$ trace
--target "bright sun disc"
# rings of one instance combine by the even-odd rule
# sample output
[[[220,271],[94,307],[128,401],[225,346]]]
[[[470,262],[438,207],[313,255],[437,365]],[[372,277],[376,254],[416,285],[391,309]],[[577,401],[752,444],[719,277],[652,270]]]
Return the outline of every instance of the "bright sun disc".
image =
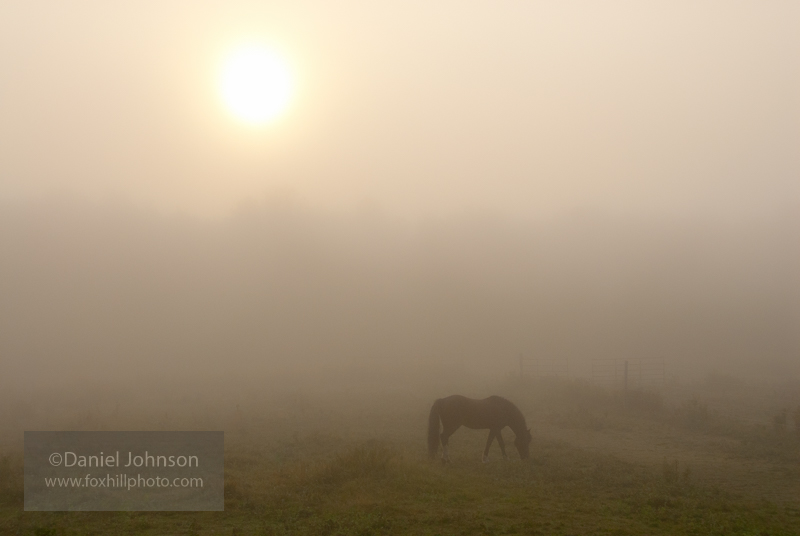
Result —
[[[250,46],[236,50],[225,62],[221,77],[221,91],[223,100],[230,111],[239,119],[250,124],[263,124],[276,118],[287,108],[291,94],[291,82],[288,70],[278,56],[263,47]]]

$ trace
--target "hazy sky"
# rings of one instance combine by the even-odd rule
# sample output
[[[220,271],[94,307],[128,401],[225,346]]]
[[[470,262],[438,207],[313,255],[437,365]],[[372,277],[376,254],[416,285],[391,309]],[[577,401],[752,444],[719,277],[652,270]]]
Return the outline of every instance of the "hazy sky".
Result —
[[[429,363],[443,368],[464,364],[502,376],[517,366],[517,356],[569,360],[575,374],[589,375],[591,359],[664,356],[674,374],[698,376],[708,371],[781,376],[800,375],[800,2],[703,2],[320,2],[170,1],[146,2],[2,0],[0,9],[0,351],[7,373],[0,383],[25,391],[43,381],[124,379],[162,367],[263,380],[268,374],[356,362]],[[278,121],[257,128],[234,119],[220,95],[220,72],[233,51],[258,42],[283,58],[294,80],[290,108]]]
[[[173,1],[143,2],[3,0],[0,13],[0,198],[13,201],[32,195],[68,192],[93,199],[113,199],[206,215],[223,215],[244,202],[276,194],[293,196],[313,207],[345,208],[367,204],[403,214],[441,214],[482,211],[531,217],[587,206],[616,211],[714,212],[724,214],[796,209],[800,195],[800,5],[795,1],[749,2],[337,2]],[[291,108],[281,120],[260,129],[233,121],[218,96],[218,76],[224,56],[241,42],[263,42],[286,59],[296,82]]]

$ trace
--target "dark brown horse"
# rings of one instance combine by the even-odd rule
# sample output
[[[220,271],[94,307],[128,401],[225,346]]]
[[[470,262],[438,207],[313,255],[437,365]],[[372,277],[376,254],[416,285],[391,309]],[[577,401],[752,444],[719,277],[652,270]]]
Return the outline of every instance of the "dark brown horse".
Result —
[[[428,438],[429,455],[432,459],[436,456],[440,440],[443,448],[442,462],[450,461],[447,450],[449,437],[462,425],[472,429],[490,429],[489,435],[483,455],[483,462],[488,461],[488,453],[493,440],[497,438],[504,459],[508,458],[505,451],[505,445],[500,431],[508,425],[516,435],[514,443],[522,459],[529,458],[529,448],[532,438],[521,411],[511,402],[499,396],[493,396],[480,400],[467,398],[458,394],[445,398],[436,400],[431,409],[429,417]],[[440,419],[443,429],[440,434],[439,427]]]

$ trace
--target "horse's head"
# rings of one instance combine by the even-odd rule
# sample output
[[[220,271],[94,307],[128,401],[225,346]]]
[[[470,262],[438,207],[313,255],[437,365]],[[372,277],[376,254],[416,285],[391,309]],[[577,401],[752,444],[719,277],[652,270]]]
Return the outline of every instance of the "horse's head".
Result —
[[[528,459],[530,454],[529,453],[529,446],[532,440],[532,436],[529,428],[523,432],[517,435],[514,442],[517,449],[520,455],[521,459]]]

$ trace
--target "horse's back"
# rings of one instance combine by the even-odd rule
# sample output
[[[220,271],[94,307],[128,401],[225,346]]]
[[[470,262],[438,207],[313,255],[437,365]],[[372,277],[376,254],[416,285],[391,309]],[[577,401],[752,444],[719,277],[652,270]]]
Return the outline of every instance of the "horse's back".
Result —
[[[449,407],[457,406],[464,407],[491,407],[504,408],[511,407],[515,408],[514,404],[502,397],[495,395],[493,395],[483,399],[474,399],[466,397],[462,395],[453,395],[437,400],[436,402]]]
[[[507,400],[498,396],[492,396],[482,399],[473,399],[460,395],[452,395],[441,399],[441,412],[443,423],[445,419],[451,422],[471,428],[479,429],[492,428],[501,428],[508,425],[508,416],[515,406]]]
[[[483,400],[488,403],[504,409],[505,410],[517,410],[517,406],[507,399],[496,395],[492,395]]]

